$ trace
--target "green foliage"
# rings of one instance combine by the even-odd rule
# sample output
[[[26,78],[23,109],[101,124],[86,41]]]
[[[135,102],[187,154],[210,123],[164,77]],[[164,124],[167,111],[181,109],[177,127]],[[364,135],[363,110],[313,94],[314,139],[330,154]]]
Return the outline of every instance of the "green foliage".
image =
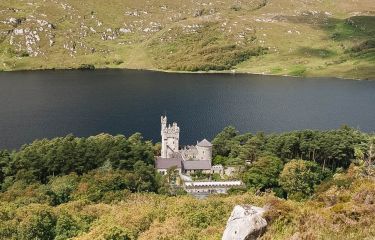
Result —
[[[314,187],[325,177],[322,171],[316,163],[308,161],[300,160],[292,160],[285,165],[280,175],[280,184],[287,193],[289,199],[301,200],[306,198],[311,195],[314,191]]]
[[[2,151],[0,151],[0,182],[1,184],[4,180],[6,175],[3,169],[7,164],[10,160],[10,153],[8,151],[4,150]],[[0,185],[0,189],[1,191],[1,187]]]
[[[362,42],[361,43],[356,45],[351,48],[351,51],[356,53],[368,50],[373,49],[375,48],[375,39],[368,39],[370,40],[366,40]]]
[[[332,32],[331,38],[337,41],[341,41],[356,38],[363,39],[372,38],[375,34],[375,28],[373,24],[374,18],[373,16],[354,16],[343,20],[339,19],[331,19],[328,26]]]
[[[291,71],[296,64],[305,65],[308,70],[301,75],[320,76],[336,76],[374,79],[373,63],[375,54],[373,50],[354,53],[347,51],[357,44],[374,38],[374,18],[370,13],[368,0],[357,2],[336,2],[316,1],[293,4],[289,1],[282,0],[277,7],[265,0],[239,1],[224,0],[204,5],[199,1],[190,2],[167,0],[161,4],[149,4],[145,1],[111,0],[104,7],[99,0],[84,1],[66,0],[63,8],[60,2],[36,0],[32,5],[24,1],[2,1],[2,19],[0,39],[0,70],[49,69],[62,69],[125,68],[199,71],[233,69],[240,72],[288,74],[290,72],[297,75],[302,73]],[[26,39],[27,33],[16,34],[15,29],[29,29],[37,32],[39,41],[29,46]],[[297,50],[311,47],[327,50],[304,54]],[[37,20],[46,20],[50,25],[41,28]],[[275,17],[271,22],[264,18],[264,14]],[[291,12],[280,15],[280,9],[287,9]],[[10,24],[5,22],[13,18],[16,22]],[[316,11],[313,15],[308,9]],[[50,37],[53,43],[49,44]]]
[[[279,157],[283,159],[291,159],[300,158],[316,162],[324,168],[329,167],[333,170],[339,167],[347,168],[350,164],[351,160],[354,159],[354,149],[358,146],[367,141],[368,136],[356,130],[348,128],[343,128],[338,130],[324,131],[319,131],[305,130],[269,136],[264,150],[271,152]]]
[[[301,54],[310,57],[325,58],[329,58],[334,56],[337,55],[334,51],[328,49],[320,48],[303,47],[298,50],[300,53]]]
[[[245,194],[243,193],[247,192],[248,189],[245,187],[235,187],[231,188],[226,192],[230,195],[236,195]]]
[[[139,133],[129,138],[104,134],[87,138],[76,138],[70,135],[63,138],[36,141],[14,152],[0,151],[2,187],[0,194],[0,239],[108,239],[219,239],[232,209],[236,204],[253,204],[259,206],[267,206],[268,210],[265,216],[269,224],[264,239],[283,239],[292,237],[297,231],[304,238],[316,238],[329,239],[333,236],[340,238],[361,239],[375,234],[375,218],[373,207],[375,192],[372,172],[374,136],[344,126],[338,130],[324,131],[307,130],[276,134],[241,134],[232,127],[227,128],[215,138],[216,157],[213,162],[225,165],[238,165],[240,175],[247,187],[231,189],[227,196],[212,196],[202,201],[187,195],[183,189],[170,184],[178,181],[176,169],[170,168],[166,177],[156,174],[152,165],[154,153],[160,151],[150,142],[144,141]],[[212,175],[212,179],[220,179],[218,175]],[[274,196],[288,197],[288,201]],[[244,160],[249,160],[249,165],[244,166]],[[258,197],[250,189],[256,189]],[[208,177],[198,173],[199,177]]]
[[[209,174],[203,173],[203,171],[202,170],[198,170],[191,174],[191,178],[192,177],[194,181],[201,180],[208,180],[211,175]]]
[[[117,227],[113,227],[115,228],[110,229],[108,233],[105,234],[104,239],[107,240],[131,240],[136,239],[129,233],[125,230]]]
[[[85,70],[94,70],[95,68],[95,66],[91,64],[81,64],[78,68],[78,69]]]
[[[213,160],[213,165],[225,165],[228,160],[228,157],[224,157],[220,155],[216,155]]]
[[[322,131],[306,130],[296,131],[285,133],[267,135],[260,133],[255,135],[247,134],[240,135],[234,127],[227,127],[213,139],[213,143],[214,163],[226,165],[234,158],[238,158],[244,161],[254,162],[260,157],[266,155],[274,155],[280,158],[284,161],[300,158],[318,163],[323,169],[328,168],[334,171],[337,168],[347,168],[355,157],[355,148],[364,149],[363,144],[369,141],[370,136],[357,130],[346,127],[341,128],[337,130]]]
[[[265,136],[263,133],[259,133],[249,139],[242,145],[240,150],[239,157],[240,159],[245,160],[252,162],[253,162],[261,155],[264,150],[265,142],[266,141]]]
[[[155,62],[159,68],[170,70],[185,71],[194,71],[225,70],[231,69],[238,64],[249,59],[250,57],[262,55],[267,49],[247,43],[243,44],[234,44],[230,41],[230,37],[225,35],[216,22],[202,22],[198,29],[190,32],[181,27],[172,27],[169,31],[165,31],[151,41],[147,47],[150,54],[154,56]]]
[[[230,127],[225,127],[213,140],[212,142],[213,146],[213,156],[220,155],[226,157],[228,157],[231,150],[232,144],[233,146],[232,141],[239,133],[233,126],[228,126]]]
[[[271,69],[271,74],[276,74],[281,72],[284,70],[280,67],[275,67]]]
[[[21,179],[30,182],[37,180],[46,183],[51,176],[64,175],[74,172],[78,174],[82,174],[99,167],[106,163],[110,162],[112,167],[116,169],[133,170],[136,162],[141,160],[147,164],[153,164],[153,145],[149,142],[145,142],[140,134],[135,134],[127,139],[123,135],[113,136],[106,134],[102,134],[97,136],[86,138],[77,138],[72,135],[49,140],[45,139],[35,141],[31,144],[23,146],[20,150],[11,154],[3,153],[0,156],[0,164],[6,165],[3,168],[3,178],[12,176],[16,179]]]
[[[306,71],[306,69],[307,71],[306,66],[302,65],[295,65],[294,67],[293,65],[289,72],[289,75],[296,76],[305,76]]]
[[[75,221],[74,216],[67,214],[61,214],[58,218],[56,224],[56,235],[55,240],[63,240],[71,238],[77,236],[81,231],[80,227],[76,220]]]
[[[243,173],[242,178],[243,182],[248,186],[246,187],[262,190],[273,188],[278,186],[278,179],[279,175],[283,168],[283,163],[279,158],[272,156],[262,156],[250,166],[248,170]]]
[[[34,203],[42,203],[46,204],[50,203],[50,198],[48,195],[48,187],[40,184],[36,182],[30,183],[20,180],[19,181],[8,183],[10,185],[5,189],[7,189],[4,193],[0,195],[0,201],[12,202],[19,205],[26,205]]]
[[[147,164],[141,161],[139,161],[135,163],[134,168],[134,174],[136,179],[135,184],[135,190],[138,192],[149,191],[153,191],[154,193],[157,189],[157,184],[155,176],[155,171],[153,166],[151,165],[145,165]]]
[[[77,186],[79,182],[79,178],[76,174],[72,173],[72,174],[64,176],[52,178],[49,183],[48,186],[49,186],[49,190],[47,194],[51,197],[51,201],[53,205],[57,205],[68,202],[71,200],[71,195],[73,191],[77,189]]]
[[[18,239],[23,240],[35,239],[46,240],[52,240],[55,238],[56,232],[55,234],[56,217],[50,210],[44,209],[39,209],[36,211],[32,210],[32,215],[28,216],[21,221],[19,230]]]
[[[139,175],[139,173],[128,172],[124,170],[114,170],[112,171],[92,171],[88,173],[83,175],[76,189],[72,194],[71,198],[78,199],[86,199],[90,201],[97,202],[102,201],[107,202],[111,202],[115,200],[119,200],[127,196],[129,191],[135,192],[138,191],[151,191],[154,189],[140,188],[143,186],[148,186],[149,182],[142,183],[141,180],[150,177],[146,175],[144,176]]]
[[[212,200],[208,204],[202,203],[198,203],[200,204],[195,203],[194,206],[188,204],[183,214],[187,217],[187,222],[191,227],[200,229],[205,228],[216,222],[222,221],[224,213],[229,209],[225,202],[218,200]]]
[[[219,173],[215,173],[211,175],[211,180],[214,181],[220,181],[221,179],[221,177]]]

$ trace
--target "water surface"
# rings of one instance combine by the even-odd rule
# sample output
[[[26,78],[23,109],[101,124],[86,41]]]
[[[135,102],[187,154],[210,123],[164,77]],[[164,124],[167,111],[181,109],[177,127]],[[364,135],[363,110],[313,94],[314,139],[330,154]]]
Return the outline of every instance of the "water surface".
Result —
[[[329,129],[338,128],[344,123],[368,132],[375,132],[375,81],[356,81],[331,78],[300,78],[238,74],[181,74],[131,70],[110,70],[78,71],[60,71],[4,72],[0,73],[0,148],[16,148],[37,138],[62,136],[71,133],[80,136],[89,136],[103,132],[128,135],[135,132],[141,132],[145,138],[159,141],[160,129],[160,115],[166,112],[170,121],[177,121],[181,128],[181,143],[190,144],[205,137],[210,139],[225,126],[233,125],[242,132],[277,132],[301,129]]]

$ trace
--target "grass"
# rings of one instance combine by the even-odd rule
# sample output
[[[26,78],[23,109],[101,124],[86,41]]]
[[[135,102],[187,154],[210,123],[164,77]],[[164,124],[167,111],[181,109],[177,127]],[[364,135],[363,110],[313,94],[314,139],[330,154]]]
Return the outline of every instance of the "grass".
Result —
[[[289,75],[294,76],[304,76],[306,72],[306,67],[303,65],[294,65],[296,66],[292,66],[292,68],[290,70]]]
[[[350,50],[375,39],[375,18],[370,10],[374,5],[371,0],[364,0],[356,3],[341,1],[304,2],[292,0],[269,1],[257,0],[247,2],[219,1],[208,1],[158,0],[151,3],[143,1],[111,0],[104,4],[98,0],[83,1],[73,0],[49,1],[35,0],[29,3],[13,0],[7,0],[0,3],[0,70],[8,70],[59,68],[77,68],[83,64],[93,65],[97,68],[129,68],[178,71],[201,71],[214,70],[218,71],[234,69],[238,72],[307,76],[333,76],[349,78],[374,79],[375,53],[373,45],[369,48],[354,52]],[[15,34],[15,29],[19,29],[36,31],[40,40],[27,47],[25,35]],[[51,29],[40,24],[40,20],[44,20],[54,25]],[[19,23],[15,24],[8,23],[10,18],[20,19]],[[299,66],[305,66],[305,72]],[[54,42],[50,46],[50,39]]]

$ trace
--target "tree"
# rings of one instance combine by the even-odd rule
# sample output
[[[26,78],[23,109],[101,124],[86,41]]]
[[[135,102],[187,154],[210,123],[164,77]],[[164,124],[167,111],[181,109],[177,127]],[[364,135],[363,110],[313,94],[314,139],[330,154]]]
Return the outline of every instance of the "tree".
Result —
[[[224,157],[220,155],[216,155],[213,160],[213,165],[221,165],[225,166],[226,165],[228,161],[228,157]]]
[[[148,141],[144,141],[141,135],[138,132],[127,139],[123,135],[114,136],[107,134],[101,134],[87,138],[78,138],[70,134],[65,137],[54,138],[50,140],[46,139],[41,140],[37,140],[30,144],[24,146],[18,151],[11,154],[7,152],[0,152],[0,181],[9,176],[14,176],[20,178],[26,178],[39,181],[45,184],[48,182],[50,177],[69,174],[74,172],[80,175],[101,167],[105,163],[112,166],[113,169],[122,169],[132,171],[136,162],[140,160],[148,164],[153,164],[153,147],[152,143]]]
[[[314,191],[314,187],[324,179],[324,175],[320,167],[315,163],[310,161],[298,160],[292,160],[285,165],[280,175],[279,183],[283,189],[287,192],[288,198],[298,200],[302,200],[310,196]]]
[[[152,165],[148,165],[142,161],[137,161],[134,166],[134,173],[136,180],[135,185],[136,183],[136,191],[139,192],[145,191],[150,192],[156,192],[158,187],[155,175],[155,170],[153,166]]]
[[[64,213],[58,217],[56,225],[56,235],[55,240],[63,240],[72,238],[78,235],[81,229],[80,228],[77,222],[75,221],[74,216]]]
[[[248,188],[255,188],[264,191],[262,190],[278,187],[278,177],[281,171],[282,171],[283,165],[282,161],[278,158],[273,156],[265,156],[261,157],[251,165],[249,169],[243,174],[242,178],[243,182],[247,185]]]
[[[24,240],[36,239],[51,240],[55,239],[55,232],[56,218],[54,214],[48,209],[41,209],[42,205],[36,209],[29,209],[30,212],[26,213],[31,215],[24,218],[20,224],[19,231],[19,235],[17,239]]]
[[[72,173],[72,174],[59,177],[52,178],[49,183],[48,186],[48,194],[51,198],[52,205],[57,205],[68,202],[71,200],[71,195],[73,191],[77,188],[79,182],[79,178],[76,174]]]
[[[236,137],[239,133],[234,127],[230,126],[226,127],[214,138],[212,142],[213,146],[213,156],[219,155],[223,156],[228,157],[230,153],[232,145],[232,141],[234,137]]]
[[[178,177],[178,173],[179,173],[176,166],[174,166],[170,167],[167,171],[167,174],[166,175],[168,183],[176,183],[177,177]]]
[[[5,169],[7,165],[10,161],[10,153],[8,151],[4,150],[5,151],[0,151],[0,189],[1,191],[1,186],[6,176]]]
[[[104,235],[104,240],[132,240],[136,238],[127,230],[116,226],[108,230],[107,231]]]
[[[239,158],[243,160],[249,160],[250,162],[254,162],[263,149],[266,141],[265,137],[263,133],[258,133],[258,134],[254,136],[247,140],[245,144],[242,147],[239,154]]]

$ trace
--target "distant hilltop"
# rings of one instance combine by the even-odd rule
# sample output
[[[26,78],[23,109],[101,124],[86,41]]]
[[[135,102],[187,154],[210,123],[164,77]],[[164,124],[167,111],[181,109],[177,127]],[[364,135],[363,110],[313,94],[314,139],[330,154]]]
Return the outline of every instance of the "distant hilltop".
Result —
[[[300,76],[332,76],[350,78],[375,79],[374,57],[375,53],[375,5],[373,0],[349,1],[334,0],[330,1],[257,0],[249,1],[199,1],[167,0],[155,2],[126,0],[122,1],[109,0],[104,2],[97,1],[59,0],[46,1],[36,0],[31,2],[23,1],[1,1],[0,6],[0,71],[27,69],[61,69],[80,68],[84,69],[105,68],[129,68],[171,71],[229,71]]]

